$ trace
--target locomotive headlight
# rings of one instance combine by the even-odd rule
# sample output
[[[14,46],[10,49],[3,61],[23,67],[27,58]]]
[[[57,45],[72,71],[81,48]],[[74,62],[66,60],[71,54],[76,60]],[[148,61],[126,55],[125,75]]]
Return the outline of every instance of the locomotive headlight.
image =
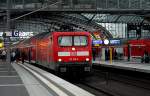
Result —
[[[86,61],[89,61],[89,58],[86,58]]]
[[[63,59],[58,59],[59,62],[63,61],[61,60]]]
[[[75,51],[75,48],[73,46],[72,50]]]

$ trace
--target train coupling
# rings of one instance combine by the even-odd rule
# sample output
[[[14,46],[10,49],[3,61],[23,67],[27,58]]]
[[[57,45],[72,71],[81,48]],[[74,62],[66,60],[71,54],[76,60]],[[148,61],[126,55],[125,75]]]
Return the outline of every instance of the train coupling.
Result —
[[[66,67],[61,67],[60,70],[60,72],[66,72],[67,71]]]
[[[89,67],[84,67],[84,71],[90,72],[91,70],[91,68]]]

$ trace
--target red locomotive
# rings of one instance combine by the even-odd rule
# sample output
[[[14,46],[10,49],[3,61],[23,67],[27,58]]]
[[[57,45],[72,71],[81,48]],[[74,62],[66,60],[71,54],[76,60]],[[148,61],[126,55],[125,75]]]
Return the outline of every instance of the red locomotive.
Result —
[[[36,63],[42,66],[49,68],[58,72],[63,72],[74,71],[74,69],[77,71],[89,72],[91,69],[92,60],[92,56],[91,45],[92,47],[91,41],[91,37],[89,32],[48,32],[44,32],[24,41],[20,43],[19,43],[18,47],[23,54],[23,51],[26,55],[25,54],[25,59],[32,63]]]

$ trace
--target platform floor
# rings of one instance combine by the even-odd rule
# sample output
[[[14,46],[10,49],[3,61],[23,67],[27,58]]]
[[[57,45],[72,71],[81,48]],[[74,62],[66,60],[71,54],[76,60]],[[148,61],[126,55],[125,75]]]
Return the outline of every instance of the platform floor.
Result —
[[[44,87],[37,79],[26,70],[20,66],[21,65],[15,63],[15,62],[8,65],[6,62],[0,60],[0,96],[53,96],[51,92]]]
[[[11,65],[9,65],[5,62],[4,61],[0,61],[0,96],[29,96],[29,95],[20,77]]]
[[[30,96],[53,96],[51,92],[46,88],[44,88],[46,87],[42,85],[41,82],[38,81],[37,78],[36,78],[29,72],[20,66],[19,64],[13,63],[12,65],[13,67],[18,73],[27,91]],[[21,94],[20,96],[22,96]]]
[[[127,70],[135,71],[147,73],[150,73],[150,63],[144,63],[129,61],[112,61],[112,63],[109,61],[103,61],[97,60],[92,62],[93,64],[94,65],[98,65],[102,66],[115,68]]]

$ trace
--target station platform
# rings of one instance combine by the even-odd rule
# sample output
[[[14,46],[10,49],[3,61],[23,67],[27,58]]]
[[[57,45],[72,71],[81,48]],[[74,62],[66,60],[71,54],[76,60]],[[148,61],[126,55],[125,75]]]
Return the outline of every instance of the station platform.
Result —
[[[103,61],[97,60],[92,62],[94,66],[101,66],[114,68],[128,70],[135,71],[139,72],[150,73],[150,63],[144,63],[133,61],[122,61],[124,60],[120,61],[111,61],[113,62],[107,61]]]
[[[14,68],[10,65],[9,65],[4,61],[0,61],[0,95],[3,96],[29,96],[29,95],[20,77]]]
[[[20,62],[18,63],[12,62],[14,63],[8,64],[7,63],[1,61],[0,64],[0,96],[94,96],[94,95],[81,88],[78,87],[60,78],[52,74],[34,66],[27,63],[21,64]]]

